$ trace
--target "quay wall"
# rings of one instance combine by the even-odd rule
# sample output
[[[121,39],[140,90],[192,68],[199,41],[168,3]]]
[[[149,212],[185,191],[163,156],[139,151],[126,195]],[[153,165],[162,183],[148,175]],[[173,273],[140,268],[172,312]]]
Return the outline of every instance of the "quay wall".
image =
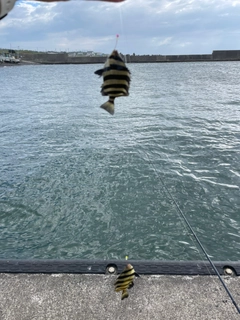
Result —
[[[157,63],[180,62],[188,62],[211,61],[240,61],[240,50],[216,50],[209,54],[204,54],[182,55],[134,55],[136,54],[130,55],[128,54],[125,56],[128,63]],[[58,53],[54,54],[44,53],[38,53],[36,54],[24,54],[22,57],[22,61],[27,61],[42,64],[103,64],[106,60],[106,56],[83,56],[71,57],[66,53]]]
[[[239,320],[239,315],[231,300],[222,287],[216,276],[187,276],[143,275],[135,281],[127,299],[121,300],[121,292],[114,292],[114,284],[117,275],[59,274],[12,274],[0,273],[1,288],[0,293],[0,320],[7,320],[47,319],[56,320],[101,320],[106,319],[145,320],[149,319],[154,320],[207,320],[211,319],[224,320]],[[239,289],[240,281],[239,277],[230,277],[224,276],[225,283],[236,300],[236,304],[240,304]]]
[[[24,60],[33,62],[41,64],[85,64],[100,63],[104,63],[106,60],[106,56],[99,56],[93,57],[89,56],[69,57],[67,53],[59,53],[53,54],[43,53],[40,53],[36,54],[24,54],[22,57],[23,62]]]
[[[212,58],[213,60],[224,61],[240,61],[240,50],[216,50],[212,52]]]
[[[148,63],[161,62],[181,62],[200,61],[208,61],[212,60],[212,55],[210,54],[203,54],[201,55],[127,55],[126,57],[128,62],[137,63],[145,63],[150,62]]]

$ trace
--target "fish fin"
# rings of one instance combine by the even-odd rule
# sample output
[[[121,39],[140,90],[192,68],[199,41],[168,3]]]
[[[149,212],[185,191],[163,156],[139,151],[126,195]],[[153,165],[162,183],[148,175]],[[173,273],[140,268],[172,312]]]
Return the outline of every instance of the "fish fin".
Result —
[[[128,297],[129,295],[127,290],[123,290],[122,293],[121,300],[122,300]]]
[[[135,272],[134,276],[135,274],[135,277],[140,277],[140,275],[139,274]]]
[[[97,71],[93,72],[101,77],[104,71],[104,69],[98,69],[100,70],[95,70]]]
[[[134,286],[134,282],[131,282],[128,287],[128,289],[130,289]]]
[[[109,99],[109,100],[100,106],[100,107],[104,109],[110,113],[112,116],[114,113],[114,100]]]

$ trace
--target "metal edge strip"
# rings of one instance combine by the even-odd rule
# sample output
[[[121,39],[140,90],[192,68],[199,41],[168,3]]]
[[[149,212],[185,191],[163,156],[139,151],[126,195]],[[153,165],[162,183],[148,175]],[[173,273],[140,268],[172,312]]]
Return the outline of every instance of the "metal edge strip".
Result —
[[[0,259],[0,273],[67,273],[90,274],[101,274],[120,273],[125,266],[127,262],[132,264],[136,272],[140,274],[153,275],[214,275],[216,274],[208,261],[178,261],[134,260],[57,260],[22,260],[14,259],[8,260]],[[240,275],[240,261],[215,261],[214,264],[220,275],[224,275],[226,274],[238,276]]]

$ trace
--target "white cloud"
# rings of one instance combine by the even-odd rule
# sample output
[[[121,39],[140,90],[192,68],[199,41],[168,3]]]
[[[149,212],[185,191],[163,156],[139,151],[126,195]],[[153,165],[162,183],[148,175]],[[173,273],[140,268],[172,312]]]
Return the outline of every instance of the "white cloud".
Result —
[[[154,45],[161,46],[166,45],[171,43],[172,39],[172,37],[162,38],[158,39],[160,38],[153,37],[151,40],[153,44]]]
[[[68,2],[45,3],[32,1],[25,1],[19,2],[8,16],[0,22],[0,47],[17,47],[37,50],[93,50],[108,53],[112,50],[115,44],[115,35],[120,34],[118,48],[122,53],[153,54],[210,53],[215,49],[240,49],[240,41],[236,35],[239,29],[240,7],[240,1],[234,0],[130,0],[117,4],[93,1],[73,0]]]

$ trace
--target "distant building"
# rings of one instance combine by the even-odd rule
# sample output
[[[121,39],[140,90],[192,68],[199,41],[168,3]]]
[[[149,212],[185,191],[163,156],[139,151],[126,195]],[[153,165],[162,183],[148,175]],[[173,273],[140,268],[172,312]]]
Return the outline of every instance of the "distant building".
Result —
[[[88,51],[77,51],[75,52],[68,52],[68,56],[71,57],[77,57],[81,56],[86,57],[101,56],[106,56],[108,55],[100,52]]]

